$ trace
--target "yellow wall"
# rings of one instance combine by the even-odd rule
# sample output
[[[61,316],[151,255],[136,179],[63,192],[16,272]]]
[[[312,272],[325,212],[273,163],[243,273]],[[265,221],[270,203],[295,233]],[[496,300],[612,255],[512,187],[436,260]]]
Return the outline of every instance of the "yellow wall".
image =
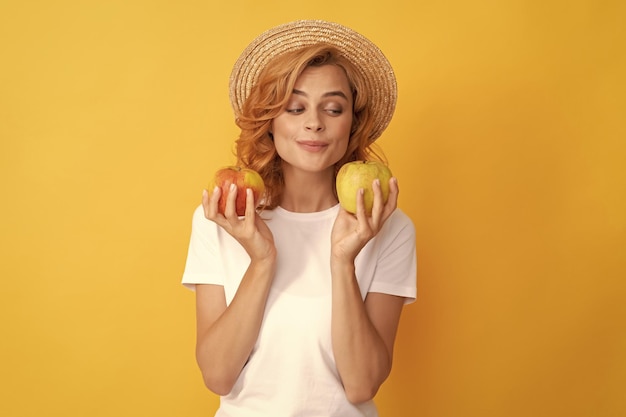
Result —
[[[396,68],[400,93],[396,117],[380,142],[401,185],[401,204],[418,228],[419,298],[402,319],[393,373],[377,397],[383,417],[554,416],[625,416],[626,338],[624,298],[626,271],[626,171],[624,2],[617,1],[360,1],[178,1],[129,0],[93,1],[0,1],[0,243],[2,288],[0,292],[0,416],[211,416],[218,401],[204,389],[193,358],[194,322],[193,294],[178,285],[186,254],[191,214],[213,169],[232,161],[230,152],[235,133],[226,91],[231,66],[245,44],[264,29],[296,18],[322,18],[350,25],[379,44]]]

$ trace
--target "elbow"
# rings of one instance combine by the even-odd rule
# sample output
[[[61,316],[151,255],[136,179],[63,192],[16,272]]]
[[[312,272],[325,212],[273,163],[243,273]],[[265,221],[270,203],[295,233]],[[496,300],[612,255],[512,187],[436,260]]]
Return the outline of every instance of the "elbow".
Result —
[[[225,396],[229,394],[236,382],[238,375],[234,373],[226,367],[217,365],[221,362],[219,361],[211,360],[202,354],[202,350],[198,346],[196,353],[196,361],[202,377],[205,387],[214,393],[220,396]]]
[[[231,391],[234,385],[235,381],[228,378],[216,376],[214,373],[209,373],[203,372],[203,380],[206,387],[212,392],[220,396],[224,396],[228,395]]]
[[[359,384],[358,386],[350,387],[345,387],[345,391],[346,397],[349,402],[354,405],[366,402],[372,400],[375,396],[378,390],[379,386],[377,385],[373,385]]]
[[[354,405],[373,400],[377,393],[380,387],[389,375],[391,367],[390,366],[383,369],[379,369],[380,373],[376,373],[368,375],[361,374],[358,378],[357,376],[350,381],[343,381],[344,390],[348,401]]]
[[[203,361],[198,357],[198,365],[201,372],[204,384],[210,391],[220,396],[225,396],[229,394],[235,384],[237,376],[233,375],[224,368],[218,367],[214,363]]]

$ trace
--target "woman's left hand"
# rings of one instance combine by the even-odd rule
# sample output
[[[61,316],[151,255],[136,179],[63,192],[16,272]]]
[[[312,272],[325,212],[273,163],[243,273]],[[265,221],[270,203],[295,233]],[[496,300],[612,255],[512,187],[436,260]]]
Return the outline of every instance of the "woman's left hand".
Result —
[[[357,212],[355,216],[343,209],[341,209],[335,221],[331,236],[331,256],[336,260],[340,260],[352,263],[361,250],[380,230],[385,222],[397,207],[397,202],[399,191],[397,180],[395,177],[389,180],[389,194],[387,202],[384,203],[380,184],[379,180],[375,180],[373,184],[374,201],[371,216],[367,215],[365,209],[362,188],[357,195]]]

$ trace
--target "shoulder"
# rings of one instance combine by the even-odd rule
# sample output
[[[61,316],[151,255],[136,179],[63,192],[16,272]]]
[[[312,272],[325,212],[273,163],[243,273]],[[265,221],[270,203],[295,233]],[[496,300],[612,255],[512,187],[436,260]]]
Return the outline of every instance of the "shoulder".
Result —
[[[198,205],[193,211],[192,220],[194,223],[199,222],[203,220],[207,220],[205,216],[204,215],[204,210],[202,205]]]
[[[391,220],[399,224],[403,224],[413,226],[413,224],[412,220],[402,209],[398,208],[396,208],[389,218]]]
[[[216,245],[222,239],[221,235],[223,234],[220,230],[221,228],[215,223],[209,220],[205,217],[202,205],[198,205],[193,212],[191,230],[192,241],[196,241],[201,242],[206,245]]]
[[[401,210],[397,208],[386,221],[382,228],[373,240],[372,244],[382,253],[390,253],[397,252],[414,251],[416,246],[416,232],[413,222],[410,217]]]
[[[202,205],[198,205],[193,212],[192,219],[192,225],[194,229],[202,229],[207,231],[216,229],[216,224],[206,218],[204,213],[204,209]]]
[[[386,235],[390,235],[395,236],[399,234],[410,236],[415,236],[415,228],[412,219],[405,213],[401,209],[397,208],[390,216],[385,223],[381,231]]]

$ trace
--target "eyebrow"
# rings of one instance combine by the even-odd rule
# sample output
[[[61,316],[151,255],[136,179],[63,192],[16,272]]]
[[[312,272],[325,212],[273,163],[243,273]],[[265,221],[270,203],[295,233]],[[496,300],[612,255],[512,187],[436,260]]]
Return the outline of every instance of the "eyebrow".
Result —
[[[344,92],[338,90],[336,91],[330,91],[323,94],[322,97],[328,97],[337,96],[342,97],[347,101],[349,101],[348,98]],[[295,89],[293,89],[293,94],[305,96],[309,95],[305,92],[301,90]]]

